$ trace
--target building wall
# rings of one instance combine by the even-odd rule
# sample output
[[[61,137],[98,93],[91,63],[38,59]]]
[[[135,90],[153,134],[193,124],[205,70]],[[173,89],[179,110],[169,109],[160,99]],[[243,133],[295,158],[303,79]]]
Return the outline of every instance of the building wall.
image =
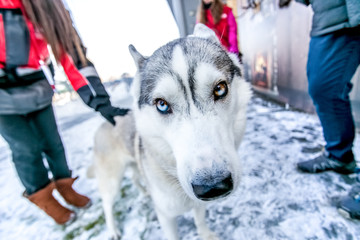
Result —
[[[178,26],[181,37],[184,37],[192,33],[196,22],[196,15],[197,7],[199,3],[200,0],[167,0]]]
[[[239,33],[239,42],[243,55],[244,66],[246,79],[252,83],[255,90],[265,94],[283,102],[288,103],[293,107],[301,109],[309,112],[316,112],[307,91],[308,86],[307,82],[306,69],[308,47],[310,39],[309,35],[311,28],[312,17],[313,13],[311,8],[301,4],[293,2],[288,8],[278,9],[278,0],[267,0],[259,1],[261,4],[256,8],[245,8],[249,5],[247,0],[237,0],[237,18]],[[354,117],[358,127],[360,127],[360,67],[351,82],[354,84],[350,97],[352,102]]]

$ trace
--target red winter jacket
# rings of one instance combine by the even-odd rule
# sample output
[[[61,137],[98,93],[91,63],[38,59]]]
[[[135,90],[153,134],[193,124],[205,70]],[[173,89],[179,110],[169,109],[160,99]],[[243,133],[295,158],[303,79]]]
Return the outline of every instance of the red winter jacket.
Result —
[[[30,41],[26,44],[29,45],[29,50],[27,54],[28,58],[24,63],[19,66],[21,68],[27,68],[40,69],[39,59],[45,62],[49,61],[49,53],[47,47],[47,42],[39,31],[35,29],[33,25],[29,19],[25,18],[25,22],[28,29]],[[73,87],[76,91],[83,86],[87,85],[88,83],[85,77],[79,72],[72,59],[68,54],[64,54],[61,59],[61,63],[67,76]],[[0,12],[0,68],[4,69],[7,63],[7,59],[9,59],[9,56],[7,56],[7,50],[6,35],[4,25],[4,17],[2,12]],[[9,9],[18,10],[24,12],[21,0],[0,0],[0,9]],[[19,55],[16,53],[12,55]]]
[[[212,17],[211,11],[210,9],[206,10],[205,9],[206,18],[207,20],[206,25],[214,31],[224,47],[230,52],[237,53],[239,53],[238,47],[237,34],[237,26],[236,21],[231,8],[225,5],[224,5],[222,14],[221,19],[217,24],[214,24],[213,15]]]
[[[45,80],[43,73],[40,66],[40,61],[49,62],[49,53],[47,47],[47,43],[43,35],[34,26],[28,18],[24,17],[24,9],[21,0],[0,0],[0,100],[0,114],[25,114],[42,108],[50,104],[53,94],[49,84]],[[93,64],[87,59],[87,66],[83,67],[81,63],[75,63],[69,54],[64,53],[61,58],[60,62],[70,82],[81,98],[87,105],[100,112],[104,117],[118,110],[111,106],[109,96],[104,88]]]

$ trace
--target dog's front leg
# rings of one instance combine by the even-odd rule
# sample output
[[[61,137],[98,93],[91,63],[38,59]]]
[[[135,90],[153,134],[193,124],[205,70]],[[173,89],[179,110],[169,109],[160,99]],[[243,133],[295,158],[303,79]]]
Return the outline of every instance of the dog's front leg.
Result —
[[[98,181],[98,186],[102,202],[106,223],[108,229],[108,233],[111,240],[121,240],[121,234],[119,230],[116,225],[113,208],[117,195],[120,191],[121,181],[122,181],[125,169],[125,165],[121,166],[119,163],[118,166],[119,168],[112,167],[111,169],[112,171],[102,166],[97,168],[96,176]]]
[[[209,229],[206,223],[206,208],[204,205],[200,205],[193,208],[194,218],[198,233],[202,240],[217,240],[219,239],[216,234]]]
[[[178,240],[179,238],[178,234],[177,227],[176,217],[170,217],[164,214],[161,210],[157,209],[155,209],[157,214],[157,217],[159,221],[161,227],[164,232],[165,236],[166,236],[167,240]]]
[[[103,206],[106,223],[108,229],[108,233],[110,238],[110,240],[120,240],[121,238],[121,234],[119,230],[117,229],[113,213],[113,207],[116,195],[117,189],[113,189],[113,194],[108,193],[102,194],[102,204]]]

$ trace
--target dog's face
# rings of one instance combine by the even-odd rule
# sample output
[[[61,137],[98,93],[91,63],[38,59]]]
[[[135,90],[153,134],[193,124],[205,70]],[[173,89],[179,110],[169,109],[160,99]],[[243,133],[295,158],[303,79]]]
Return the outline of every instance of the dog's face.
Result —
[[[170,174],[178,179],[181,185],[189,197],[197,200],[208,201],[223,197],[230,193],[239,185],[241,168],[237,150],[245,126],[246,116],[246,106],[251,94],[249,86],[240,76],[240,66],[236,57],[229,54],[222,48],[214,33],[203,25],[197,25],[194,36],[176,40],[160,48],[150,57],[146,58],[139,54],[133,46],[128,47],[138,67],[138,71],[133,84],[134,112],[137,129],[147,149],[156,156],[160,166]]]

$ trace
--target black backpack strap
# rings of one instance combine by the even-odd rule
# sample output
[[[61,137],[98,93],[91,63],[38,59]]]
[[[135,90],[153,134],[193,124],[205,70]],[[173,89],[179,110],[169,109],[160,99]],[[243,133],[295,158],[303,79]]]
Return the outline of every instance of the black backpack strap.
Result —
[[[1,9],[1,14],[3,15],[4,29],[6,48],[6,68],[11,69],[15,67],[25,65],[28,63],[30,48],[30,35],[29,30],[24,17],[20,9]]]
[[[37,81],[41,80],[46,79],[44,74],[42,70],[41,69],[25,75],[19,76],[17,73],[17,69],[15,68],[7,68],[5,69],[0,69],[6,74],[1,76],[0,77],[0,88],[6,88],[29,85]]]

